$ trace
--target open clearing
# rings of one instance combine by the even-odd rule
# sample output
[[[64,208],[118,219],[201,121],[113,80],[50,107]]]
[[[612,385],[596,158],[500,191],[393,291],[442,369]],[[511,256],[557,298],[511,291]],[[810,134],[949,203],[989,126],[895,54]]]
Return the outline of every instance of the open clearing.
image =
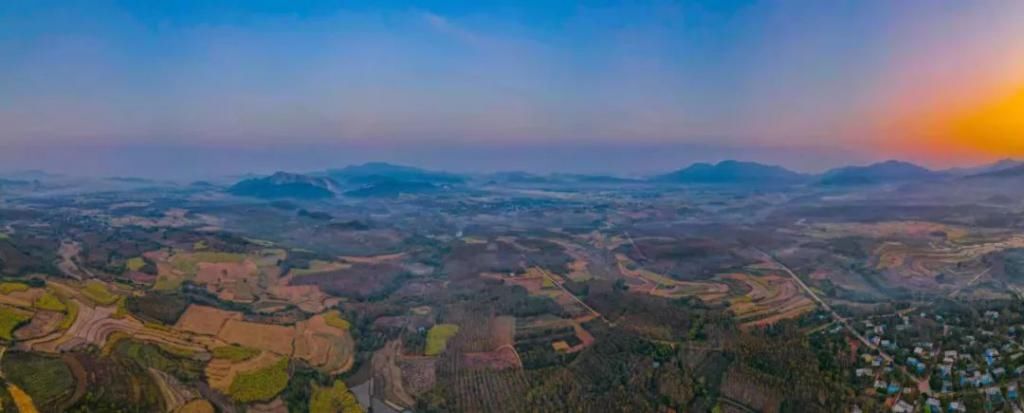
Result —
[[[721,275],[723,280],[730,280],[742,283],[750,289],[747,294],[729,300],[729,308],[737,318],[744,326],[767,325],[783,319],[792,318],[813,310],[815,306],[814,302],[803,294],[798,286],[790,278],[776,275],[756,276],[740,273]]]
[[[176,323],[175,328],[184,331],[214,336],[218,334],[224,326],[228,320],[242,320],[242,313],[227,311],[211,307],[193,304],[188,306],[185,312]]]
[[[296,334],[295,328],[283,326],[242,321],[237,319],[228,319],[216,336],[228,343],[236,344],[252,348],[273,352],[280,355],[291,355]]]
[[[452,324],[441,324],[433,326],[428,332],[425,353],[428,356],[435,356],[441,354],[446,348],[448,340],[454,336],[459,330],[459,326]]]

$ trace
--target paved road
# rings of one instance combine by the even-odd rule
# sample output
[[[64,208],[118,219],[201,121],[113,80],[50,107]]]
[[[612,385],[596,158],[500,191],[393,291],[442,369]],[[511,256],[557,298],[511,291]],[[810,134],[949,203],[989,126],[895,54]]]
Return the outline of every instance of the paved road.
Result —
[[[789,275],[817,304],[830,313],[833,318],[842,325],[856,338],[871,349],[878,351],[881,356],[887,361],[892,362],[892,357],[876,346],[860,333],[849,323],[847,319],[841,316],[829,305],[823,300],[808,286],[803,281],[800,277],[787,266],[771,255],[757,248],[754,249],[762,254],[765,258],[776,265]]]
[[[990,267],[980,272],[965,284],[957,288],[949,294],[949,298],[953,298],[960,292],[964,289],[974,284],[979,279],[983,276],[986,275],[991,271],[991,267]]]

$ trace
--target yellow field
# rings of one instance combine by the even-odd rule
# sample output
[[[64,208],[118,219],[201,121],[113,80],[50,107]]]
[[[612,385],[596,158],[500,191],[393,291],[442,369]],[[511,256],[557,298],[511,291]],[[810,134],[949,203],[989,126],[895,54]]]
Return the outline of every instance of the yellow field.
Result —
[[[350,323],[342,317],[339,311],[334,310],[324,314],[324,319],[327,324],[332,327],[338,328],[346,331],[350,329]]]
[[[28,285],[18,282],[2,282],[0,285],[0,293],[5,295],[9,294],[13,292],[23,292],[29,290],[30,287]]]
[[[130,271],[138,271],[142,269],[146,265],[145,260],[141,257],[134,257],[126,261],[126,268]]]
[[[331,387],[320,387],[315,385],[310,401],[309,410],[310,413],[362,413],[363,411],[355,397],[349,390],[347,386],[341,380],[336,380]]]
[[[258,370],[239,373],[230,386],[229,393],[232,398],[240,402],[268,401],[286,388],[289,379],[288,370],[288,359],[283,357],[278,361],[268,367]]]
[[[20,413],[38,413],[30,396],[14,384],[8,383],[7,388],[8,391],[12,397],[17,408]]]
[[[425,352],[426,356],[435,356],[440,354],[447,348],[447,341],[457,333],[459,329],[458,325],[450,324],[439,324],[434,326],[428,331]]]
[[[110,292],[107,285],[101,281],[93,280],[88,280],[85,284],[81,291],[84,296],[95,303],[101,305],[111,305],[117,302],[119,296]]]
[[[0,339],[9,340],[13,340],[13,331],[21,324],[31,319],[32,313],[10,307],[2,306],[0,309]]]

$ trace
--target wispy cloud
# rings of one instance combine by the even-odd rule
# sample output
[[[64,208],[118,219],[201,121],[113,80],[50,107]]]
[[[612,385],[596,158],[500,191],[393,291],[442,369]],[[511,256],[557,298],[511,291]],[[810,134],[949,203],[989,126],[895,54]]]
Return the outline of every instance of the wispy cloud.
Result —
[[[445,35],[452,37],[459,41],[474,47],[482,47],[486,42],[484,37],[453,22],[449,19],[435,13],[425,11],[420,13],[422,18],[430,28],[439,33]]]

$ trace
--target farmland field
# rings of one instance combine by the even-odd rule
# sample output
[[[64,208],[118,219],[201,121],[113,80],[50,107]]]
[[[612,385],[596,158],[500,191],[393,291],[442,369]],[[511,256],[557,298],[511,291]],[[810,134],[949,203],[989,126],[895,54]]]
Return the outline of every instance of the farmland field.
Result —
[[[76,382],[71,370],[59,357],[45,356],[19,352],[8,352],[4,356],[0,367],[7,378],[31,397],[36,407],[43,411],[58,411],[57,407],[70,398],[75,388]]]
[[[85,286],[81,290],[84,296],[85,296],[95,303],[101,305],[107,305],[114,304],[119,298],[118,296],[110,292],[106,284],[99,281],[90,280],[86,282]]]
[[[234,362],[239,362],[248,360],[260,354],[259,350],[236,345],[229,345],[214,348],[212,351],[213,357],[221,359],[225,359]]]
[[[459,328],[457,325],[449,324],[441,324],[431,327],[427,334],[425,354],[429,356],[437,355],[443,352],[447,345],[448,340],[450,339],[458,332]]]
[[[312,394],[310,401],[309,409],[310,413],[362,413],[363,411],[354,395],[352,395],[346,385],[340,381],[336,381],[329,387],[315,387]]]
[[[265,368],[253,371],[239,373],[231,384],[229,391],[232,398],[241,402],[248,402],[264,400],[269,400],[282,391],[287,386],[288,378],[288,361],[285,357]]]
[[[581,176],[469,175],[431,187],[430,192],[369,197],[380,177],[341,178],[336,187],[358,195],[312,200],[239,196],[221,181],[185,185],[151,182],[125,190],[87,191],[70,182],[0,200],[0,271],[1,371],[0,406],[14,410],[16,399],[30,400],[38,411],[291,412],[320,411],[513,412],[616,411],[693,412],[886,411],[901,401],[921,406],[932,398],[970,402],[991,401],[994,412],[1007,410],[1010,385],[1024,385],[1015,372],[1024,359],[1024,239],[1023,198],[972,188],[893,188],[678,186],[645,180],[580,182]],[[959,370],[970,380],[992,374],[992,386],[960,385]],[[877,380],[902,388],[888,397],[874,388]],[[969,360],[946,362],[946,351],[972,355]],[[992,387],[1005,395],[1001,404],[986,395]],[[317,179],[349,173],[324,171]]]
[[[32,318],[32,314],[26,311],[13,308],[0,306],[0,339],[9,340],[13,339],[13,333],[16,328],[22,324],[28,321]]]

